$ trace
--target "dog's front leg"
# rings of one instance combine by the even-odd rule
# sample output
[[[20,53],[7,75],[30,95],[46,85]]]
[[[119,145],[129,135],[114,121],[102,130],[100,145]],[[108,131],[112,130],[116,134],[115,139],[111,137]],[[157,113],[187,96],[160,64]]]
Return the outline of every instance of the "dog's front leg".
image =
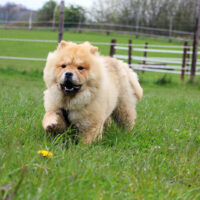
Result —
[[[61,133],[65,131],[67,127],[67,125],[66,124],[63,116],[61,110],[57,110],[59,111],[49,111],[45,113],[42,123],[44,130],[48,132],[59,132]]]

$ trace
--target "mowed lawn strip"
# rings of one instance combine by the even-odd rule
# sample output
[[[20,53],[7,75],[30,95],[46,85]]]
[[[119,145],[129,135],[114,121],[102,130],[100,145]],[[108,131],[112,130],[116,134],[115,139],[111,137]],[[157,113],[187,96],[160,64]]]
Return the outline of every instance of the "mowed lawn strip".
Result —
[[[154,39],[152,38],[141,37],[137,38],[133,35],[129,35],[112,33],[109,35],[102,33],[96,33],[86,32],[80,33],[69,31],[65,31],[63,37],[64,40],[69,41],[82,41],[97,42],[110,43],[111,39],[115,38],[117,41],[117,43],[121,43],[128,44],[128,40],[132,40],[133,44],[145,44],[145,42],[155,45],[162,45],[183,46],[183,41],[174,41],[170,43],[165,39],[159,39],[159,37]],[[17,47],[16,56],[20,55],[23,53],[28,57],[32,56],[33,57],[38,56],[36,57],[46,56],[46,52],[51,51],[56,47],[56,43],[50,43],[32,42],[6,41],[0,40],[0,45],[2,49],[4,46],[4,51],[1,51],[1,55],[8,55],[6,54],[12,55]],[[0,29],[0,38],[30,39],[37,40],[53,40],[57,41],[58,36],[57,32],[44,30],[34,30],[30,31],[24,30],[8,30]],[[99,49],[102,54],[108,55],[110,46],[108,45],[103,46],[101,45],[96,45]],[[133,55],[141,55],[144,53],[135,51]],[[126,51],[117,50],[118,53],[128,54]],[[157,53],[147,53],[150,55],[155,56],[160,54],[159,52]],[[173,57],[175,55],[167,53],[163,55]],[[20,47],[26,51],[19,51]],[[144,48],[143,46],[136,48]],[[12,45],[12,51],[10,48]],[[163,48],[166,49],[168,48]]]

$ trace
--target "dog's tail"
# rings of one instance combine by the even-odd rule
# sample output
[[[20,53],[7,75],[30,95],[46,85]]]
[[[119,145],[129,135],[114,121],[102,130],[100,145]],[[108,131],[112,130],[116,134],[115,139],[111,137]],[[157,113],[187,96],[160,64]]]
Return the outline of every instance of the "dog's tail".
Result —
[[[128,73],[129,81],[132,87],[135,92],[135,94],[138,100],[141,100],[143,95],[143,90],[141,86],[140,85],[139,80],[138,82],[138,77],[136,73],[132,71],[133,70],[129,68],[128,71]]]

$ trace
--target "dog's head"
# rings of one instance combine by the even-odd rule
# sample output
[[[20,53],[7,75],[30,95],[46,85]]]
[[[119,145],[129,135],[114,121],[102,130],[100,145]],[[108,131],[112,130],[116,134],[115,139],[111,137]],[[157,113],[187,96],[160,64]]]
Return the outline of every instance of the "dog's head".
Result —
[[[46,66],[44,70],[44,80],[48,88],[53,84],[57,84],[62,91],[66,95],[70,95],[75,94],[81,90],[83,90],[95,80],[99,81],[98,80],[100,77],[100,68],[96,54],[98,48],[91,45],[90,43],[86,42],[82,44],[77,44],[70,42],[61,41],[56,50],[48,55]]]

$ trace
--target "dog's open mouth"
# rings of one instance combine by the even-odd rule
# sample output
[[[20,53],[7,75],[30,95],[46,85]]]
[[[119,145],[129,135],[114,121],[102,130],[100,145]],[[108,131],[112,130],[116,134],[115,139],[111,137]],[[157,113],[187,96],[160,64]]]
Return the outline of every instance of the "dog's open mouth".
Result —
[[[67,94],[73,94],[79,91],[81,87],[81,85],[76,85],[71,82],[71,81],[67,81],[63,84],[61,84],[61,88],[64,93]]]

